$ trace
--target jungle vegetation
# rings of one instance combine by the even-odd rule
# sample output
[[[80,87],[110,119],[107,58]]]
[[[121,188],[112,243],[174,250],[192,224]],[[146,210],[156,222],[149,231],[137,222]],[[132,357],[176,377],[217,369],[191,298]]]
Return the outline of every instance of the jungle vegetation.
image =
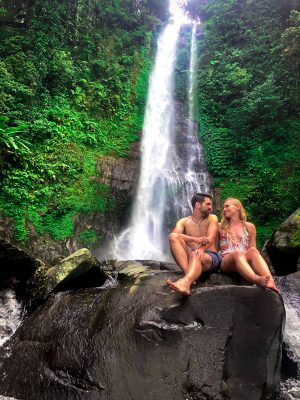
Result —
[[[0,45],[0,176],[1,182],[0,209],[15,221],[15,238],[19,241],[26,241],[28,234],[28,226],[32,224],[39,233],[47,232],[56,240],[61,240],[71,235],[73,230],[73,218],[76,214],[94,211],[105,212],[112,204],[110,188],[96,182],[95,160],[104,155],[125,156],[130,144],[137,139],[137,132],[141,130],[149,75],[153,60],[152,48],[153,36],[155,43],[156,30],[166,16],[167,7],[158,0],[114,0],[37,0],[28,2],[14,1],[0,1],[1,40]]]
[[[203,141],[209,168],[215,179],[215,186],[221,189],[222,198],[237,197],[244,202],[249,213],[249,219],[257,223],[260,245],[282,221],[299,207],[300,201],[300,57],[300,2],[287,0],[191,0],[188,9],[193,18],[201,18],[201,33],[198,39],[199,55],[197,84],[198,116],[200,127],[200,135]]]
[[[149,74],[152,66],[157,35],[167,16],[167,0],[48,0],[14,1],[2,0],[0,4],[0,177],[1,183],[0,210],[15,221],[15,238],[21,242],[27,239],[29,226],[33,225],[39,233],[47,232],[57,241],[72,235],[74,215],[96,211],[106,213],[112,206],[110,187],[97,183],[96,159],[104,155],[125,157],[132,142],[136,140],[142,124]],[[249,212],[249,218],[257,224],[260,243],[299,205],[299,162],[300,98],[299,89],[300,67],[300,0],[190,0],[187,8],[192,18],[201,20],[201,33],[198,37],[197,92],[197,118],[209,168],[223,197],[238,197],[244,202]],[[178,68],[186,69],[188,51],[183,49]],[[96,240],[93,232],[82,232],[82,241]],[[176,95],[186,92],[179,87],[186,83],[184,78],[177,81]]]

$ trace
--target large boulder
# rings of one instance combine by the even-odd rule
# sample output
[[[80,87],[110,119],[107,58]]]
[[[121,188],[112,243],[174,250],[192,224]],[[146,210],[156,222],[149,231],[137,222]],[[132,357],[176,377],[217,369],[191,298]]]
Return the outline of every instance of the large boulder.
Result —
[[[0,351],[0,394],[20,399],[118,400],[158,400],[163,399],[186,400],[207,399],[214,400],[229,399],[244,400],[273,399],[279,390],[282,332],[285,314],[281,298],[277,293],[252,286],[222,285],[222,275],[214,275],[219,278],[193,285],[191,297],[184,297],[170,290],[165,284],[166,278],[177,279],[178,273],[148,267],[139,263],[128,262],[113,265],[112,270],[117,271],[120,283],[111,287],[82,289],[55,294],[25,320],[23,324]]]
[[[300,269],[299,256],[300,258],[300,207],[290,217],[286,219],[272,235],[271,239],[266,244],[266,250],[276,274],[280,276],[289,274],[295,272]]]
[[[37,269],[27,289],[26,298],[25,300],[28,310],[31,311],[46,300],[51,293],[61,291],[77,288],[87,287],[100,286],[106,281],[107,276],[101,268],[97,259],[93,257],[88,249],[82,248],[68,257],[62,260],[56,265],[51,267],[43,265]]]

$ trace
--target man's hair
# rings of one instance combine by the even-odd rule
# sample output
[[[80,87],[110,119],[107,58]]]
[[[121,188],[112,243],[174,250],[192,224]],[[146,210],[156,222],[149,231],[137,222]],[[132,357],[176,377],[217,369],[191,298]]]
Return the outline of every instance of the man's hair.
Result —
[[[197,202],[202,203],[204,202],[205,198],[208,198],[212,200],[212,196],[208,194],[199,193],[195,193],[191,200],[192,207],[194,210],[195,205]]]

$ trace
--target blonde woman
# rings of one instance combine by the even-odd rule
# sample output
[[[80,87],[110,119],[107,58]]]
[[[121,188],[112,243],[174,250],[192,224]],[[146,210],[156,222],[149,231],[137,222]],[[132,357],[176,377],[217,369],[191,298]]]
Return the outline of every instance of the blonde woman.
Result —
[[[274,280],[266,263],[259,252],[256,247],[256,230],[255,225],[246,221],[246,213],[242,203],[237,199],[233,198],[229,198],[224,201],[223,206],[222,219],[219,225],[220,249],[220,254],[222,259],[221,264],[221,271],[227,273],[232,273],[237,272],[246,280],[264,288],[269,288],[277,292],[279,292],[275,284]]]

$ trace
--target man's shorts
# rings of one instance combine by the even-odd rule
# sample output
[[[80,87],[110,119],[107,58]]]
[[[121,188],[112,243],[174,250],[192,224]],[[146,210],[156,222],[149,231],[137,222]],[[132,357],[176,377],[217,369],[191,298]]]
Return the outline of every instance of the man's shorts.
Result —
[[[203,252],[211,256],[212,260],[212,263],[208,271],[209,272],[220,272],[220,265],[222,260],[220,255],[217,253],[212,251],[206,250]]]

